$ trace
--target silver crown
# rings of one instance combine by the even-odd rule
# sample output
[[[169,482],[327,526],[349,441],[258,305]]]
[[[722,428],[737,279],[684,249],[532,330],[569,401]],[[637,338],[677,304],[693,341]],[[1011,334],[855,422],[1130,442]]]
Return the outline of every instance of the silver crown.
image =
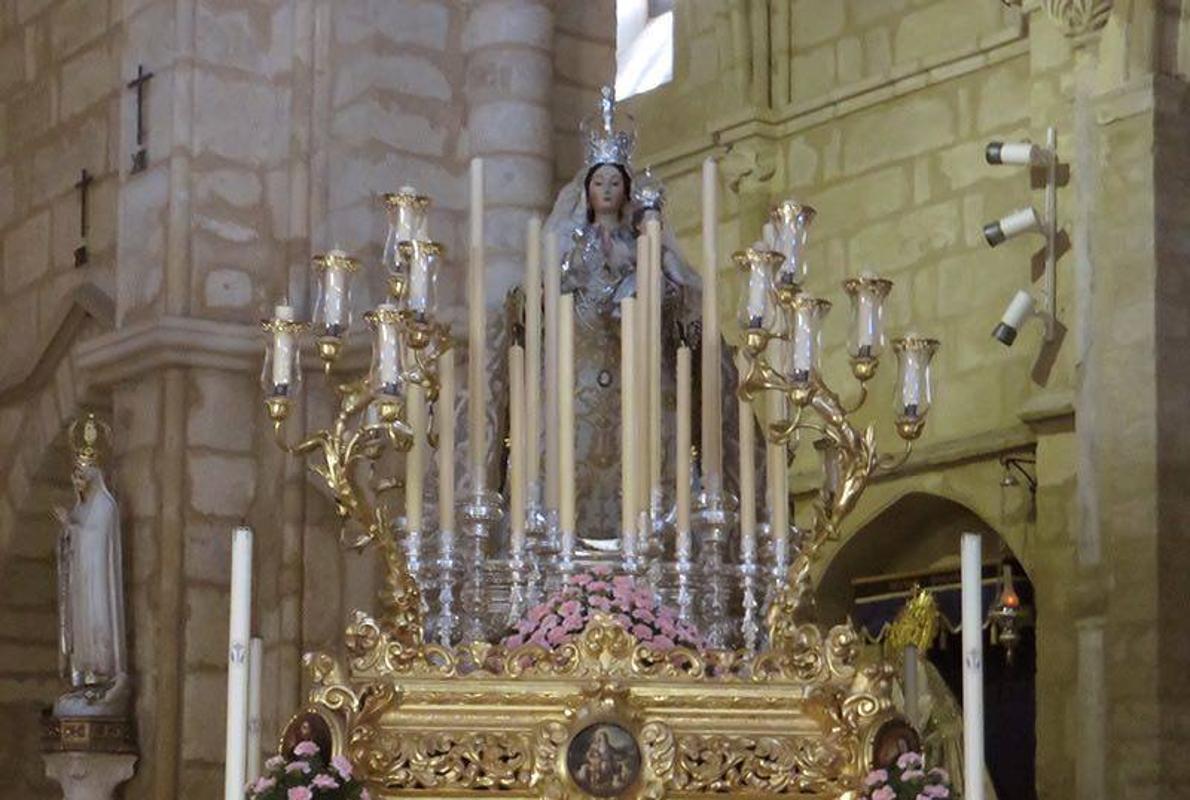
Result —
[[[665,201],[665,185],[652,173],[651,168],[646,168],[644,172],[634,179],[632,194],[633,200],[637,207],[643,210],[654,210],[659,211],[663,208]]]
[[[628,168],[635,145],[636,136],[631,115],[625,115],[629,126],[616,129],[614,92],[611,86],[604,86],[601,91],[600,113],[587,118],[580,124],[580,130],[585,140],[586,150],[585,164],[588,168],[600,164],[614,164]]]

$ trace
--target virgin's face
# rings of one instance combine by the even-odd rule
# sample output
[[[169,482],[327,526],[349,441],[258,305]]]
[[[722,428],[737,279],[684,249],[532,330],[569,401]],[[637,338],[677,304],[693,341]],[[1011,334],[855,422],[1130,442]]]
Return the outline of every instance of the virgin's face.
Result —
[[[625,189],[623,177],[618,169],[611,165],[603,165],[597,169],[593,175],[589,184],[588,199],[592,209],[597,214],[611,212],[618,212],[623,206],[625,199]]]

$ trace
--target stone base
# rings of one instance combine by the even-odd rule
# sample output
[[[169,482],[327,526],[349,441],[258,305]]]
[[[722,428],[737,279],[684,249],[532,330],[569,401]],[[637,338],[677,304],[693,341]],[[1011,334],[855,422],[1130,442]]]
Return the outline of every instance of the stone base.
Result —
[[[132,777],[137,755],[128,753],[75,752],[66,751],[44,753],[47,776],[57,781],[63,790],[65,800],[112,800],[115,788]]]

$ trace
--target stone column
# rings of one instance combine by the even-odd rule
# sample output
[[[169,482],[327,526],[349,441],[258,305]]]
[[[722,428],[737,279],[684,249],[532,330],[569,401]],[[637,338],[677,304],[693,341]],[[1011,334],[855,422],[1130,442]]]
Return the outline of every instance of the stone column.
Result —
[[[553,12],[551,3],[504,0],[481,0],[473,4],[465,22],[463,41],[466,63],[465,94],[470,155],[485,160],[485,234],[488,278],[486,286],[489,307],[498,304],[509,289],[520,281],[523,272],[525,229],[530,215],[549,211],[553,173],[553,135],[550,103],[553,87]]]
[[[61,785],[66,800],[110,800],[118,786],[132,777],[137,756],[132,754],[73,752],[45,753],[46,774]]]

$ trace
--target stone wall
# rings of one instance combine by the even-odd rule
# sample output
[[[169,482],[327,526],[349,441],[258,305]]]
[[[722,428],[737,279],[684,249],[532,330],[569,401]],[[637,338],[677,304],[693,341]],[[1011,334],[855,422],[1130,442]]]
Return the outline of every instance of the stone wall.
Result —
[[[838,282],[867,268],[895,280],[887,318],[893,333],[915,330],[944,340],[935,371],[938,401],[910,469],[873,485],[845,527],[844,538],[909,492],[928,492],[963,503],[1003,536],[1028,570],[1038,593],[1037,791],[1041,797],[1155,797],[1184,793],[1172,749],[1187,685],[1178,666],[1185,636],[1164,624],[1175,572],[1185,554],[1183,493],[1169,489],[1184,476],[1185,424],[1170,402],[1184,387],[1187,371],[1159,355],[1179,349],[1186,328],[1175,311],[1185,282],[1167,270],[1180,261],[1185,185],[1172,133],[1183,107],[1186,51],[1179,4],[1116,3],[1096,26],[1080,25],[1079,4],[1025,2],[1019,11],[991,2],[936,0],[870,3],[793,0],[766,4],[711,2],[678,5],[675,81],[630,102],[645,131],[640,161],[657,163],[670,189],[670,216],[689,258],[698,259],[699,165],[708,154],[720,159],[722,214],[719,222],[722,316],[734,316],[730,251],[756,239],[769,203],[791,195],[816,206],[807,289],[837,302],[824,335],[827,382],[853,394],[844,352],[848,309]],[[991,139],[1044,138],[1046,125],[1057,125],[1063,170],[1058,219],[1063,235],[1058,271],[1058,337],[1047,343],[1041,325],[1032,321],[1009,350],[988,335],[1014,292],[1040,277],[1033,260],[1041,240],[1027,235],[990,251],[982,241],[980,226],[1020,206],[1043,202],[1024,169],[986,165],[982,146]],[[1037,455],[1037,519],[999,520],[998,457],[1007,451]],[[890,429],[891,355],[873,382],[869,413],[885,447],[899,446]],[[818,464],[812,456],[795,460],[791,486],[800,502],[808,501]]]

